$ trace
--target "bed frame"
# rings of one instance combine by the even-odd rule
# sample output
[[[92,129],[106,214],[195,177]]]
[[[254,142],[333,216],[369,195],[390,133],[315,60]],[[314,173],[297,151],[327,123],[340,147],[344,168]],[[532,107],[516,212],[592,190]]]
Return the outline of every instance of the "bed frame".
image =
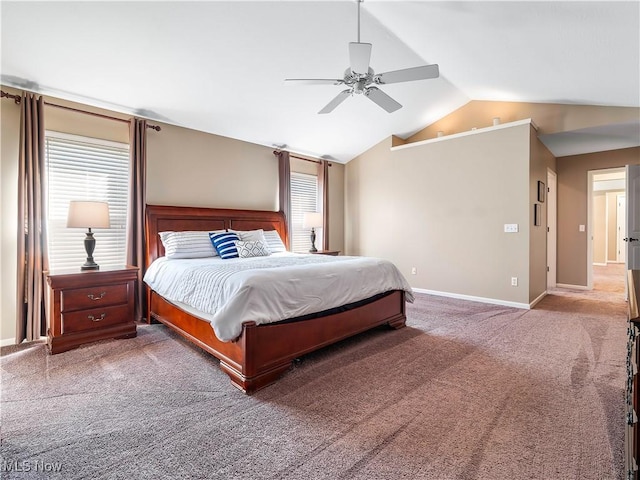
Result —
[[[161,322],[220,360],[220,368],[228,374],[233,384],[244,392],[249,394],[274,382],[290,367],[292,361],[303,355],[377,326],[385,324],[396,329],[406,326],[404,291],[393,291],[387,295],[354,308],[324,316],[303,320],[257,325],[252,321],[245,322],[240,336],[232,342],[223,342],[218,339],[209,323],[184,311],[147,287],[148,320],[154,319]],[[146,266],[165,253],[158,233],[164,231],[207,230],[218,230],[228,228],[239,230],[277,230],[288,246],[286,223],[282,212],[147,205],[146,210]]]

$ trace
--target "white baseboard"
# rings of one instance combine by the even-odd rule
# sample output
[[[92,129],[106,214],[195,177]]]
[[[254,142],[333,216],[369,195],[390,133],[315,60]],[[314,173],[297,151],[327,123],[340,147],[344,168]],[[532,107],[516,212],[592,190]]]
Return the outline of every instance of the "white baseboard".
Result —
[[[419,288],[413,288],[412,291],[419,293],[458,299],[498,305],[522,309],[530,309],[530,305],[525,303],[520,303],[484,297],[479,297],[447,292],[436,291]],[[537,298],[535,302],[539,301]]]
[[[529,304],[529,309],[531,309],[538,303],[547,295],[547,291],[546,290],[542,293],[535,299]]]
[[[607,262],[603,263],[597,262],[593,262],[593,265],[596,266],[605,266],[605,267],[607,266]]]
[[[16,345],[15,338],[7,338],[9,339],[4,339],[0,340],[0,347],[15,345]],[[37,340],[33,342],[42,341],[46,341],[48,337],[44,336],[42,336]]]
[[[562,288],[578,290],[589,290],[588,286],[565,284],[557,283],[555,288]]]

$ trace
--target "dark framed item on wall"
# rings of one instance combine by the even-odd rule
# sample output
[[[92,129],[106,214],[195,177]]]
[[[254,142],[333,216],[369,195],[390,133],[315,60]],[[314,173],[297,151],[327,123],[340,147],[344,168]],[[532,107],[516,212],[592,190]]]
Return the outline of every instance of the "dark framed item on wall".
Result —
[[[542,216],[541,204],[535,202],[534,207],[534,225],[537,226],[541,226]]]
[[[545,202],[546,192],[546,186],[544,182],[540,181],[538,181],[538,191],[537,198],[539,202],[543,203]]]

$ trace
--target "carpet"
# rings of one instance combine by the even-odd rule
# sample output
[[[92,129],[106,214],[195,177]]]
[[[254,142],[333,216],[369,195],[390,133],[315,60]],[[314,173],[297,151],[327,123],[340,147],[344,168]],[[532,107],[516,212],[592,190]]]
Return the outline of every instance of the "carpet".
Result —
[[[12,350],[0,357],[2,389],[1,478],[128,479],[450,479],[473,480],[526,479],[624,479],[623,455],[626,330],[624,293],[605,278],[606,288],[588,292],[555,289],[531,311],[418,294],[415,304],[407,306],[408,327],[397,331],[381,327],[306,356],[275,384],[248,397],[234,388],[214,358],[187,343],[160,324],[140,326],[135,339],[98,342],[55,356],[47,355],[43,344]]]

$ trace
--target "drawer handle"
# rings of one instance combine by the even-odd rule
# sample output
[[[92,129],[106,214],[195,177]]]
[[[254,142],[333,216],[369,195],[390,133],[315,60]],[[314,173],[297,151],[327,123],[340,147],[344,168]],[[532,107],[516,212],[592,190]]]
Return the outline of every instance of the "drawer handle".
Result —
[[[98,318],[93,315],[88,315],[88,319],[89,319],[92,321],[97,322],[102,320],[106,317],[106,313],[102,313],[99,318]]]
[[[87,297],[92,300],[99,300],[103,298],[106,294],[106,292],[102,291],[99,296],[96,296],[92,294],[88,294]]]

